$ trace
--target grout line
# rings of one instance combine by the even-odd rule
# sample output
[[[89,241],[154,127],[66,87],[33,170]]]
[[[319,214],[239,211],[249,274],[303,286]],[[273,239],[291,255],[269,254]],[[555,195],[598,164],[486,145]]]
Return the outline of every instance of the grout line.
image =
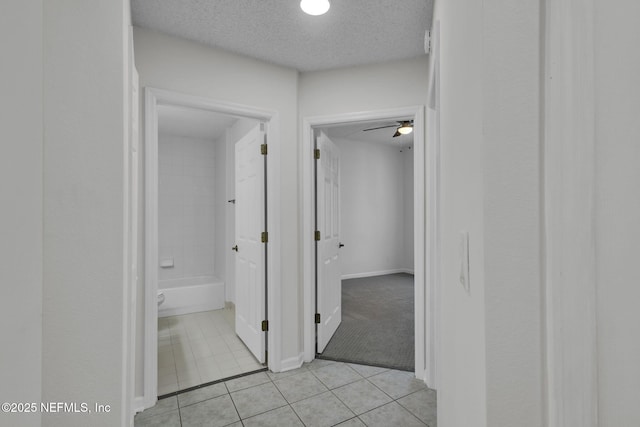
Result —
[[[242,422],[242,418],[240,415],[234,400],[228,387],[226,383],[224,385],[227,391],[229,397],[235,409],[238,416],[238,418],[243,426],[244,426],[244,423]]]
[[[307,426],[306,425],[302,419],[301,419],[299,414],[295,411],[295,408],[293,408],[292,404],[289,403],[288,405],[297,418],[298,418],[303,426]]]
[[[346,408],[354,414],[354,417],[358,417],[358,413],[357,415],[354,410],[349,407],[341,398],[332,391],[334,390],[329,390],[337,400],[341,402]],[[347,420],[342,421],[345,422],[349,420]],[[350,419],[352,419],[351,417]]]
[[[265,367],[257,370],[252,371],[238,374],[233,376],[223,378],[198,385],[166,394],[158,397],[158,401],[159,400],[185,393],[216,384],[247,376],[261,372],[265,372],[269,369]]]
[[[178,406],[178,413],[180,422],[180,426],[182,427],[182,418],[181,409],[179,401],[180,400],[176,398]]]
[[[285,405],[278,406],[262,412],[255,414],[254,414],[249,417],[244,418],[245,420],[251,418],[270,412],[274,410],[282,408],[286,406],[291,406],[284,396],[282,394],[275,384],[272,384],[274,387],[282,397],[285,402]],[[263,386],[268,384],[268,382],[256,385],[243,389],[234,391],[233,393],[236,393],[258,387]],[[239,414],[238,414],[241,419],[242,420],[243,420],[240,416]],[[233,398],[231,396],[232,400],[233,402]],[[235,403],[234,401],[234,405],[235,407]],[[236,410],[237,412],[237,407]]]
[[[369,378],[365,378],[369,383],[379,390],[384,394],[394,401],[397,400],[395,399],[379,387],[375,384],[373,382],[369,381]]]

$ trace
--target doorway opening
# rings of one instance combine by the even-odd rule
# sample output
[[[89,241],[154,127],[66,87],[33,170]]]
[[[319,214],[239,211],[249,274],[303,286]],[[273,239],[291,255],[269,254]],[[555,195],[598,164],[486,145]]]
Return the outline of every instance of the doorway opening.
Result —
[[[316,228],[320,239],[316,241],[316,340],[316,357],[326,359],[410,371],[415,371],[414,302],[413,145],[412,121],[409,116],[395,120],[354,123],[323,127],[315,130],[315,180]]]
[[[274,291],[270,285],[279,282],[270,266],[279,260],[278,228],[273,221],[278,194],[274,189],[278,182],[272,169],[278,147],[274,113],[151,88],[146,88],[145,164],[145,293],[144,392],[144,408],[153,407],[158,397],[249,372],[266,369],[276,335],[268,329]]]
[[[432,158],[427,161],[425,138],[425,106],[415,106],[394,109],[303,118],[302,130],[303,134],[300,164],[302,172],[302,199],[303,205],[301,222],[303,231],[304,335],[304,359],[311,362],[316,356],[316,320],[322,321],[323,315],[316,316],[316,305],[322,296],[316,295],[315,280],[321,269],[316,267],[316,213],[317,207],[315,195],[315,141],[316,129],[329,128],[341,125],[352,125],[365,122],[389,122],[413,120],[413,138],[415,142],[412,149],[413,157],[413,205],[414,313],[414,371],[416,377],[426,382],[429,387],[436,388],[435,365],[437,335],[428,333],[427,327],[438,330],[436,313],[433,307],[437,282],[426,275],[426,266],[434,262],[431,258],[437,255],[434,251],[427,250],[427,236],[430,229],[438,230],[437,224],[431,224],[438,219],[432,215],[427,218],[425,207],[427,199],[435,205],[438,197],[437,192],[427,191],[427,171],[431,182],[436,169],[426,167],[436,160]]]

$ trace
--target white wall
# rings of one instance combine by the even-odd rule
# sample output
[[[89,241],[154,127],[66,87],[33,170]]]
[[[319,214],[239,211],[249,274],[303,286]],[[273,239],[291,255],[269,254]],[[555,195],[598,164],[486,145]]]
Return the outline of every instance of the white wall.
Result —
[[[406,222],[409,215],[405,210],[413,208],[413,202],[409,207],[405,202],[408,182],[411,188],[409,194],[413,200],[413,175],[405,174],[405,164],[413,162],[412,150],[405,149],[401,153],[398,147],[367,141],[333,138],[340,151],[340,205],[341,242],[346,245],[341,249],[341,271],[343,279],[395,272],[406,269],[413,270],[413,263],[406,263],[407,246],[406,241],[408,235],[412,244],[413,216],[411,211],[410,221]]]
[[[282,234],[274,237],[280,239],[283,260],[297,260],[299,252],[297,230],[298,219],[297,210],[297,127],[290,125],[297,120],[297,86],[298,74],[296,70],[281,67],[148,30],[134,28],[136,63],[140,76],[140,88],[148,86],[166,89],[186,94],[276,111],[279,115],[281,126],[279,130],[281,151],[280,164],[281,199],[280,204]],[[298,301],[299,297],[299,270],[297,262],[282,262],[281,305],[286,308],[282,316],[282,359],[296,357],[300,351],[300,341]],[[140,303],[144,300],[143,287],[144,280],[140,280],[138,299]],[[138,359],[138,370],[142,361]],[[138,338],[143,339],[142,332]]]
[[[482,120],[482,84],[479,68],[482,63],[482,21],[477,17],[482,16],[482,3],[471,1],[435,1],[434,21],[439,20],[441,25],[440,44],[441,117],[442,223],[442,280],[440,288],[441,346],[437,349],[440,380],[438,392],[438,424],[446,427],[465,426],[486,427],[486,380],[484,292],[483,201]],[[459,257],[458,234],[461,229],[469,232],[470,266],[470,295],[465,292],[459,282]]]
[[[508,0],[484,1],[483,80],[484,227],[486,359],[487,367],[487,426],[540,426],[543,422],[542,383],[542,244],[543,222],[542,185],[541,52],[541,5],[539,0],[520,1],[516,7]]]
[[[441,24],[441,123],[443,218],[442,240],[443,254],[441,300],[442,325],[440,354],[441,382],[438,399],[439,424],[446,426],[538,426],[542,424],[541,295],[540,237],[541,233],[540,170],[540,53],[539,2],[533,1],[515,3],[503,1],[479,2],[461,0],[436,3],[435,18]],[[459,230],[468,230],[470,238],[470,294],[465,293],[459,282]]]
[[[596,228],[597,316],[598,350],[599,426],[606,427],[640,425],[640,393],[637,388],[640,383],[640,340],[638,336],[640,313],[638,306],[640,299],[640,272],[636,266],[640,247],[640,194],[638,190],[640,178],[640,52],[636,46],[640,36],[638,23],[640,4],[629,0],[615,0],[605,3],[595,2],[595,15],[596,151]]]
[[[363,66],[324,71],[301,73],[300,78],[299,91],[300,117],[369,111],[426,104],[427,96],[427,56],[421,56],[413,59]]]
[[[222,135],[215,140],[213,144],[214,150],[214,215],[215,219],[214,226],[214,267],[215,275],[225,282],[225,293],[228,286],[227,279],[227,253],[230,249],[227,238],[227,211],[228,207],[226,187],[227,185],[227,171],[226,156],[227,152],[226,139],[226,130]],[[225,302],[229,300],[225,296]]]
[[[44,153],[44,226],[42,380],[42,402],[94,402],[111,405],[111,412],[86,414],[64,413],[42,415],[43,424],[49,426],[117,426],[127,419],[126,408],[131,396],[127,397],[123,349],[126,289],[123,285],[127,271],[124,255],[125,244],[124,175],[125,143],[128,136],[128,49],[129,1],[102,2],[99,6],[92,2],[54,1],[44,2],[44,85],[43,89]],[[30,91],[32,81],[21,87]]]
[[[171,287],[171,281],[175,280],[214,275],[214,251],[216,238],[215,229],[215,168],[214,141],[160,133],[158,139],[158,172],[159,176],[158,197],[159,210],[158,215],[159,262],[173,260],[173,268],[158,267],[159,288]]]
[[[0,319],[5,327],[0,358],[0,401],[5,402],[41,402],[42,352],[42,257],[43,249],[42,206],[43,190],[42,173],[43,151],[42,97],[43,81],[43,3],[39,1],[12,0],[0,6],[0,51],[4,53],[0,66],[0,99],[0,128],[3,153],[0,160],[0,257],[3,261],[0,271]],[[1,414],[0,419],[9,426],[41,426],[41,414]]]

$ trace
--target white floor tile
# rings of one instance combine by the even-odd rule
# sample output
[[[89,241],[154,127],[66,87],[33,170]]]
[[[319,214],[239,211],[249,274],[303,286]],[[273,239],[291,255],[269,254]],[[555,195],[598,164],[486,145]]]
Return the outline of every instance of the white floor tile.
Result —
[[[243,349],[235,350],[232,351],[233,354],[236,359],[238,359],[252,356],[252,354],[248,349],[244,348]]]
[[[177,375],[177,371],[175,365],[170,365],[168,366],[159,367],[158,370],[158,378],[165,376],[173,375]]]
[[[208,344],[204,338],[199,340],[192,340],[190,343],[191,348],[194,358],[197,359],[212,356],[212,353]]]
[[[217,366],[222,370],[232,369],[238,368],[240,367],[236,360],[232,358],[232,360],[225,361],[221,361],[217,362]]]
[[[163,350],[158,352],[158,368],[167,367],[167,366],[171,366],[175,367],[175,360],[173,355],[173,351],[171,347],[169,347],[168,350]]]
[[[258,363],[254,357],[252,356],[246,356],[248,357],[237,358],[236,361],[240,366],[245,365],[255,364]]]
[[[197,365],[195,361],[195,359],[193,359],[193,360],[180,362],[176,362],[176,371],[178,374],[188,372],[197,371]]]
[[[227,341],[227,344],[229,348],[233,351],[238,351],[246,349],[246,347],[243,342],[239,339],[234,340],[236,341]]]
[[[179,386],[177,382],[174,383],[165,385],[158,385],[158,395],[161,396],[165,394],[171,393],[179,390]]]
[[[230,361],[234,361],[236,360],[233,354],[233,353],[228,352],[230,353],[226,353],[215,355],[213,355],[213,357],[217,363],[225,362]]]
[[[231,352],[231,350],[225,342],[219,336],[214,338],[210,338],[206,340],[209,346],[212,355],[218,355]]]
[[[169,374],[161,376],[159,374],[158,379],[158,386],[164,386],[176,383],[178,382],[178,380],[176,372],[174,372]]]
[[[162,318],[158,321],[159,331],[158,376],[158,394],[162,395],[204,383],[221,379],[262,368],[235,333],[235,312],[227,309]]]

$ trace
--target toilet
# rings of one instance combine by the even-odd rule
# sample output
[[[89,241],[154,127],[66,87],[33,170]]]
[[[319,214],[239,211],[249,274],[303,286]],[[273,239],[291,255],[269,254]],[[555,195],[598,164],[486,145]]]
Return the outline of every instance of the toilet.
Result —
[[[158,308],[165,300],[165,296],[163,292],[158,292],[157,299]]]

